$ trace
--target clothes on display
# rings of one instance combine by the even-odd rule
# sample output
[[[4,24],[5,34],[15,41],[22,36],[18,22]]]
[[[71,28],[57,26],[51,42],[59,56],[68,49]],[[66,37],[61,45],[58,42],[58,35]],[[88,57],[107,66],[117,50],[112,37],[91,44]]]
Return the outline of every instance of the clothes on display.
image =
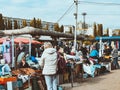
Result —
[[[0,76],[8,74],[11,75],[11,69],[8,64],[5,64],[5,59],[1,59],[0,62]]]
[[[10,40],[5,40],[2,45],[3,49],[2,53],[3,51],[3,56],[5,60],[7,63],[8,64],[10,64],[12,60],[11,59],[11,44]]]

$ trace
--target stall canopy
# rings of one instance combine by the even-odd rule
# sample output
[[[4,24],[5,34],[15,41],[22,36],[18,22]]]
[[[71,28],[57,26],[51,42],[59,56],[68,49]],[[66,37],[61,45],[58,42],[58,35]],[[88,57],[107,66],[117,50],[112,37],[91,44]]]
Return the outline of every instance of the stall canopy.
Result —
[[[21,42],[25,44],[29,44],[30,40],[27,38],[21,37],[18,37],[14,38],[14,43],[17,44]],[[35,40],[31,40],[31,43],[34,44],[41,44],[43,43]],[[7,38],[0,38],[0,44],[2,44],[6,39]]]
[[[52,41],[53,39],[52,40],[51,36],[40,36],[39,40],[46,41]]]
[[[102,41],[111,40],[120,40],[120,36],[103,36],[101,37],[96,37],[95,40],[99,40],[102,39]]]

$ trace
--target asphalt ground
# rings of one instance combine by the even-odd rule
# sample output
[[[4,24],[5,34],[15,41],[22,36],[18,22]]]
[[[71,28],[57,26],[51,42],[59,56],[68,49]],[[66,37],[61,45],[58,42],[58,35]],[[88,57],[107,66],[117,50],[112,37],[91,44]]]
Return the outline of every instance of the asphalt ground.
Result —
[[[72,83],[66,83],[61,85],[63,88],[63,90],[120,90],[120,69],[115,69],[117,70],[113,70],[110,72],[108,72],[101,74],[100,75],[93,78],[91,77],[84,79],[80,80],[82,79],[78,79],[77,82],[73,82],[73,88],[71,84]]]

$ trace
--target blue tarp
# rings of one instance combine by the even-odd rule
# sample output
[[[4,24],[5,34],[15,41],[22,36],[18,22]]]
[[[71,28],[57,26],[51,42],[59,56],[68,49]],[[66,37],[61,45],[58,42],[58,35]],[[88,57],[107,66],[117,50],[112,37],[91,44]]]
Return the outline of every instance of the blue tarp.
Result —
[[[95,40],[100,40],[101,37],[102,41],[107,40],[114,40],[112,41],[116,40],[120,40],[120,36],[104,36],[100,37],[96,37]]]
[[[101,37],[96,37],[95,40],[99,41],[101,39],[103,42],[106,41],[109,43],[110,46],[111,42],[111,41],[115,41],[115,44],[117,40],[118,42],[118,47],[117,47],[119,51],[120,49],[120,36],[103,36]]]

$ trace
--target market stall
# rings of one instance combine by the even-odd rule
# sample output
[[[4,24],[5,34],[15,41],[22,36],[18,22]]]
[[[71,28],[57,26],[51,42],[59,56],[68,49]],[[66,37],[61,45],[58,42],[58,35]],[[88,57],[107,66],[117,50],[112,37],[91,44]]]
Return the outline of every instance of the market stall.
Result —
[[[1,45],[0,49],[0,53],[1,57],[0,56],[0,61],[2,61],[3,58],[5,60],[5,64],[7,64],[11,70],[7,72],[9,73],[8,74],[0,74],[0,89],[5,89],[10,88],[10,87],[7,86],[10,86],[10,85],[6,85],[8,84],[12,83],[11,84],[11,88],[13,89],[9,89],[10,90],[16,90],[13,88],[20,88],[18,87],[22,88],[20,87],[24,88],[28,88],[30,86],[33,88],[31,84],[33,84],[33,80],[35,80],[36,75],[38,79],[36,79],[40,81],[38,82],[37,80],[38,86],[41,85],[42,87],[42,88],[46,88],[44,87],[46,86],[42,86],[43,84],[41,84],[45,81],[40,79],[44,79],[42,75],[41,76],[41,71],[37,69],[38,70],[31,69],[33,68],[29,68],[19,69],[21,68],[16,69],[15,66],[16,56],[16,52],[18,51],[16,46],[28,45],[26,46],[27,48],[27,52],[31,52],[31,44],[37,45],[41,45],[42,43],[38,41],[34,40],[33,39],[28,37],[28,38],[21,36],[22,37],[18,36],[12,36],[10,37],[6,37],[0,38],[0,45]],[[6,65],[1,65],[1,62],[0,63],[0,68],[1,68],[0,72],[2,73],[3,71],[2,72],[2,67]],[[3,55],[7,54],[7,58],[5,58],[5,56]],[[17,84],[14,83],[18,83],[19,81],[19,84],[22,86],[20,86]],[[10,57],[8,57],[8,52],[9,54]],[[22,83],[21,83],[20,78],[22,81]],[[27,53],[30,54],[32,53]],[[8,58],[9,60],[6,59]],[[6,70],[8,69],[3,69]],[[45,90],[45,89],[41,89],[44,90]],[[36,88],[35,90],[37,90]],[[23,83],[23,86],[22,84]],[[12,86],[14,86],[14,87],[13,87]]]
[[[15,61],[17,54],[16,56],[16,52],[19,51],[15,48],[18,48],[16,47],[23,48],[23,45],[28,48],[27,49],[26,51],[27,51],[30,56],[31,54],[31,45],[40,45],[43,43],[35,40],[33,40],[29,35],[29,37],[25,35],[23,36],[24,35],[21,36],[16,36],[6,37],[0,38],[0,54],[2,54],[6,60],[7,63],[12,65],[11,66],[11,67],[15,67]]]
[[[10,75],[5,75],[1,77],[0,78],[0,83],[1,87],[0,90],[2,89],[12,90],[17,90],[15,89],[20,90],[22,90],[19,88],[25,89],[29,88],[31,90],[46,90],[46,86],[44,78],[42,74],[41,70],[36,70],[29,68],[19,68],[21,69],[14,70],[13,69],[11,73],[12,73],[11,77]],[[12,86],[11,88],[13,88],[11,89],[8,89],[8,87],[10,88],[10,86]],[[11,83],[11,85],[9,84],[10,81]]]

